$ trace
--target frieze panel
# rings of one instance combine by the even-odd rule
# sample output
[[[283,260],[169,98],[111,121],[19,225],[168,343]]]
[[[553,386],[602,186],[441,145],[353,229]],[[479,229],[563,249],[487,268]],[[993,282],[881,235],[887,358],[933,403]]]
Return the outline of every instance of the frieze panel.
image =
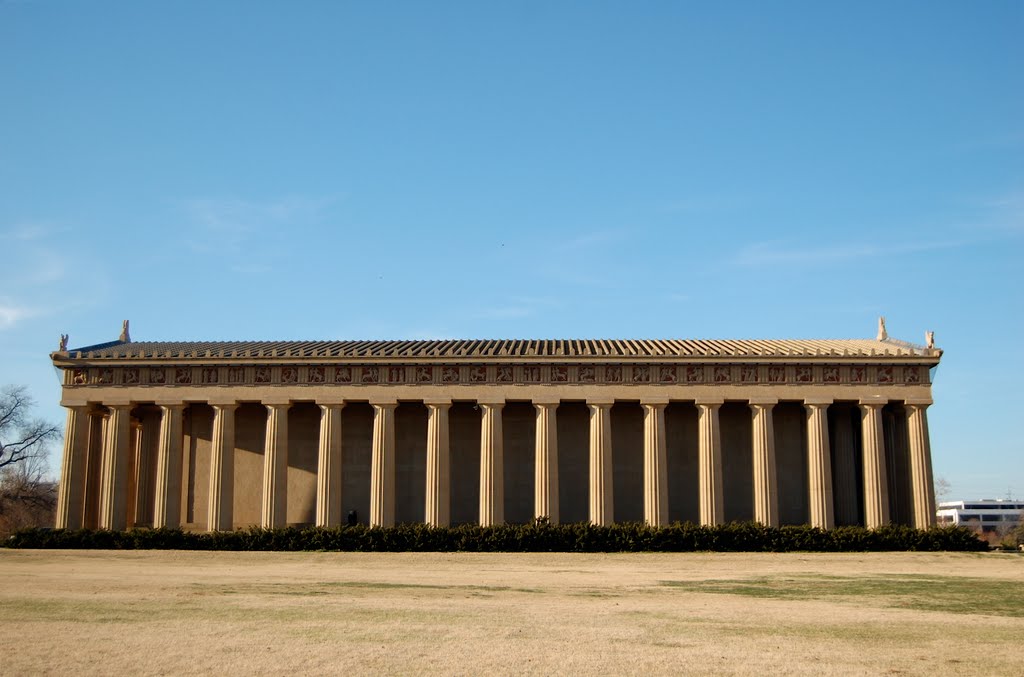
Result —
[[[268,384],[272,382],[272,369],[268,366],[258,366],[255,370],[255,378],[254,380],[256,384]]]
[[[125,368],[123,375],[123,382],[127,385],[134,385],[140,383],[140,374],[138,368]]]
[[[217,384],[219,379],[218,369],[215,367],[204,367],[201,371],[201,384]]]
[[[175,369],[175,384],[180,385],[190,385],[192,382],[192,369],[185,367],[180,367]]]
[[[361,375],[360,382],[364,384],[375,384],[380,382],[380,368],[376,366],[370,366],[363,366],[361,369]]]
[[[339,366],[335,368],[334,383],[352,383],[353,379],[352,370],[351,366]]]
[[[719,365],[714,367],[713,372],[713,377],[714,383],[729,383],[731,380],[730,368],[727,366],[723,366]]]
[[[563,365],[551,366],[551,383],[563,383],[568,382],[568,367]]]
[[[693,365],[686,366],[686,383],[702,383],[704,380],[704,370],[703,366]]]
[[[822,372],[822,379],[824,383],[829,384],[841,383],[840,374],[840,370],[838,366],[824,366]]]
[[[786,383],[786,368],[783,366],[776,366],[778,365],[768,367],[768,383]]]
[[[425,384],[426,383],[433,383],[433,368],[429,366],[417,366],[415,372],[415,378],[417,383]]]
[[[605,382],[614,383],[618,383],[622,381],[622,368],[617,365],[609,365],[605,367]]]
[[[393,366],[388,368],[388,383],[398,384],[405,383],[406,379],[406,369],[402,366]]]
[[[475,383],[482,383],[487,382],[487,370],[485,366],[476,365],[469,368],[469,381]]]
[[[541,380],[541,371],[539,366],[533,365],[529,365],[522,368],[523,378],[523,383],[539,383]]]
[[[72,382],[76,385],[86,385],[88,382],[88,370],[84,369],[75,369],[73,372]]]
[[[678,380],[677,371],[675,366],[660,366],[658,369],[659,374],[658,381],[661,383],[676,383]]]
[[[514,368],[511,366],[498,366],[496,369],[496,381],[500,383],[510,383],[514,382]]]
[[[577,377],[578,382],[583,383],[595,383],[597,378],[596,367],[589,365],[585,365],[578,368]]]
[[[920,382],[920,368],[915,366],[904,367],[904,382],[908,384],[916,384]]]
[[[441,379],[442,383],[459,383],[460,379],[460,371],[458,367],[452,366],[442,366]]]
[[[650,383],[650,367],[646,365],[634,365],[632,368],[632,383]]]
[[[163,368],[155,367],[149,369],[149,383],[157,385],[162,385],[166,383],[166,370]]]
[[[321,366],[313,366],[308,368],[307,375],[307,382],[313,384],[323,383],[325,380],[325,369]]]
[[[113,369],[109,368],[103,368],[99,370],[98,377],[98,383],[103,384],[112,384],[114,380],[114,374]]]
[[[877,368],[877,382],[880,384],[889,384],[893,383],[893,366],[882,366]]]
[[[236,367],[228,367],[228,382],[231,384],[245,384],[245,367]]]
[[[744,383],[758,383],[758,368],[754,365],[743,365],[741,368],[741,381]]]
[[[867,379],[867,374],[866,367],[857,365],[850,368],[850,383],[857,384],[865,383]]]
[[[797,366],[795,370],[795,379],[797,383],[813,383],[813,369],[809,366]]]

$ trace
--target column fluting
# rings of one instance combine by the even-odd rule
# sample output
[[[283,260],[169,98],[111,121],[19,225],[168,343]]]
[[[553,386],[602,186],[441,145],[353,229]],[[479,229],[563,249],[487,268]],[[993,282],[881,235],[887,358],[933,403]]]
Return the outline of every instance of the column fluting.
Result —
[[[212,531],[230,531],[233,527],[234,452],[235,448],[235,414],[238,404],[232,403],[210,403],[214,411],[213,432],[210,459],[209,490],[209,499],[207,521],[207,530]]]
[[[318,446],[316,524],[322,527],[335,527],[341,525],[342,449],[342,413],[343,403],[319,404],[321,412]]]
[[[589,519],[593,525],[611,525],[614,521],[614,509],[611,416],[612,402],[588,402],[590,414],[589,451]]]
[[[374,420],[371,467],[370,527],[390,527],[394,525],[395,505],[395,416],[396,402],[373,402]]]
[[[547,518],[551,524],[559,524],[559,518],[557,410],[560,402],[544,402],[534,401],[536,412],[535,443],[535,481],[534,514],[535,518]]]
[[[699,495],[700,519],[702,525],[717,525],[724,522],[724,502],[722,472],[721,441],[719,418],[720,401],[697,401],[699,436]]]
[[[774,401],[753,401],[749,403],[752,415],[752,437],[754,512],[754,520],[766,526],[774,527],[778,525],[778,497],[773,416]]]
[[[161,414],[157,457],[156,484],[154,507],[154,528],[178,528],[180,523],[181,479],[182,467],[183,433],[182,427],[184,404],[160,404]]]
[[[104,426],[99,525],[101,529],[121,531],[127,527],[127,476],[130,439],[130,417],[131,405],[109,405],[110,415]]]
[[[808,509],[811,526],[829,530],[835,526],[833,507],[833,493],[827,410],[830,403],[805,401],[806,420],[808,447]]]
[[[61,471],[55,519],[56,529],[80,529],[83,525],[86,475],[87,471],[89,427],[87,406],[68,406]]]
[[[644,414],[644,462],[643,466],[644,514],[647,524],[654,527],[668,525],[668,493],[667,456],[665,422],[665,409],[668,402],[653,402],[647,401],[642,403]]]
[[[927,417],[927,409],[929,403],[908,403],[905,404],[907,419],[911,472],[911,481],[913,496],[914,524],[916,528],[925,529],[936,525],[935,502],[929,432]]]
[[[884,436],[882,417],[882,409],[885,403],[872,401],[868,402],[861,401],[863,469],[864,493],[864,519],[866,528],[876,528],[890,523]]]
[[[450,448],[449,421],[450,401],[427,401],[428,412],[426,466],[425,523],[437,527],[446,527],[450,525]]]
[[[479,522],[481,526],[501,525],[504,521],[504,481],[502,411],[504,406],[504,402],[479,402],[482,411],[481,428],[480,489]]]
[[[267,415],[265,439],[262,508],[261,520],[263,528],[283,528],[287,522],[287,479],[288,457],[288,421],[289,403],[264,403],[267,409]]]

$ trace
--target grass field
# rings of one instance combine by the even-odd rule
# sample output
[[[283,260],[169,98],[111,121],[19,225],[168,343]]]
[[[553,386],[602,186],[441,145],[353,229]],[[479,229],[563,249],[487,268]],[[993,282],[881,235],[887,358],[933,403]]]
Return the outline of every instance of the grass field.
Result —
[[[1024,557],[1014,554],[877,553],[861,554],[425,554],[49,551],[0,550],[0,630],[8,642],[0,663],[2,674],[348,674],[393,673],[502,674],[965,674],[1024,674]]]

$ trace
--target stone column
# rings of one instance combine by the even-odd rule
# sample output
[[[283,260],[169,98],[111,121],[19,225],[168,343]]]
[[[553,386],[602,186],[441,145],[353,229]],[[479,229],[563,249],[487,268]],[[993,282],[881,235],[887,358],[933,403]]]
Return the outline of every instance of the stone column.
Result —
[[[754,497],[754,520],[772,528],[778,526],[778,497],[773,418],[773,409],[778,400],[771,399],[749,400],[752,417],[753,483]]]
[[[832,529],[835,525],[833,514],[833,501],[831,463],[827,411],[831,400],[805,400],[808,448],[808,512],[811,526],[823,529]]]
[[[143,448],[143,434],[141,421],[133,418],[130,424],[130,434],[128,470],[126,482],[127,488],[126,500],[127,504],[127,514],[126,521],[129,528],[135,527],[142,518],[144,511],[144,492],[139,485]]]
[[[589,463],[590,486],[589,491],[589,519],[593,525],[611,525],[614,521],[613,478],[612,453],[611,415],[612,401],[606,402],[587,402],[590,410]]]
[[[99,525],[101,529],[115,530],[120,531],[126,529],[127,515],[127,475],[130,440],[130,404],[109,404],[110,414],[104,428]]]
[[[930,402],[905,402],[909,443],[914,526],[919,529],[925,529],[936,525],[935,503],[927,411]]]
[[[503,400],[494,402],[479,402],[482,411],[481,430],[480,486],[479,522],[482,527],[504,524],[503,437],[502,420]]]
[[[264,403],[268,411],[266,426],[264,458],[262,509],[261,523],[264,528],[283,528],[287,522],[287,479],[288,457],[288,413],[291,403]]]
[[[343,403],[320,403],[321,415],[319,436],[317,490],[316,525],[322,527],[338,527],[341,523],[342,452],[341,419]]]
[[[559,513],[557,411],[560,402],[546,402],[534,401],[536,412],[535,445],[535,518],[547,518],[551,524],[559,524]]]
[[[643,468],[644,506],[645,521],[651,526],[660,527],[668,524],[668,498],[667,457],[665,415],[667,400],[663,402],[654,402],[649,400],[642,403],[644,414],[644,464]]]
[[[450,525],[450,458],[449,413],[451,402],[446,400],[424,402],[428,408],[425,508],[425,524],[437,527],[446,527]]]
[[[235,427],[235,412],[238,405],[234,402],[228,403],[210,403],[214,410],[213,435],[210,457],[209,492],[207,527],[208,531],[230,531],[233,527],[233,506]]]
[[[154,528],[178,528],[180,524],[180,510],[183,435],[182,423],[184,404],[161,405],[161,418],[157,459],[156,484],[154,507]]]
[[[386,402],[372,403],[374,410],[374,420],[371,467],[370,527],[390,527],[394,525],[395,503],[395,414],[397,402]]]
[[[81,529],[83,525],[85,490],[88,454],[89,423],[87,405],[67,407],[67,418],[64,439],[64,447],[55,518],[55,524],[57,529]]]
[[[884,437],[882,418],[882,409],[886,402],[861,400],[860,404],[862,423],[862,436],[865,526],[872,529],[890,523]]]
[[[723,400],[700,400],[696,402],[698,409],[699,445],[699,465],[700,519],[702,525],[717,525],[724,523],[724,502],[722,472],[721,441],[719,419],[719,410]]]

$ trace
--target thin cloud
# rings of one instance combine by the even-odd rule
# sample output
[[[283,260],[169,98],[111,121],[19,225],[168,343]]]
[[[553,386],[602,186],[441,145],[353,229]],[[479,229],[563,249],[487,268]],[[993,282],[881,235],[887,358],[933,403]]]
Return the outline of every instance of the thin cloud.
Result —
[[[331,204],[335,201],[335,197],[286,196],[275,200],[265,201],[254,201],[232,198],[194,198],[183,201],[182,205],[195,227],[195,236],[188,241],[189,246],[199,252],[208,252],[240,249],[245,242],[265,231],[288,225],[300,225],[304,222],[314,220]]]
[[[0,302],[0,330],[10,329],[25,319],[38,314],[35,310],[23,307],[7,302]]]
[[[870,244],[846,244],[812,248],[787,247],[771,242],[754,243],[741,249],[731,261],[734,265],[751,267],[784,264],[814,264],[823,265],[865,258],[888,257],[899,255],[958,248],[969,243],[965,241],[937,241],[916,243],[876,245]]]

